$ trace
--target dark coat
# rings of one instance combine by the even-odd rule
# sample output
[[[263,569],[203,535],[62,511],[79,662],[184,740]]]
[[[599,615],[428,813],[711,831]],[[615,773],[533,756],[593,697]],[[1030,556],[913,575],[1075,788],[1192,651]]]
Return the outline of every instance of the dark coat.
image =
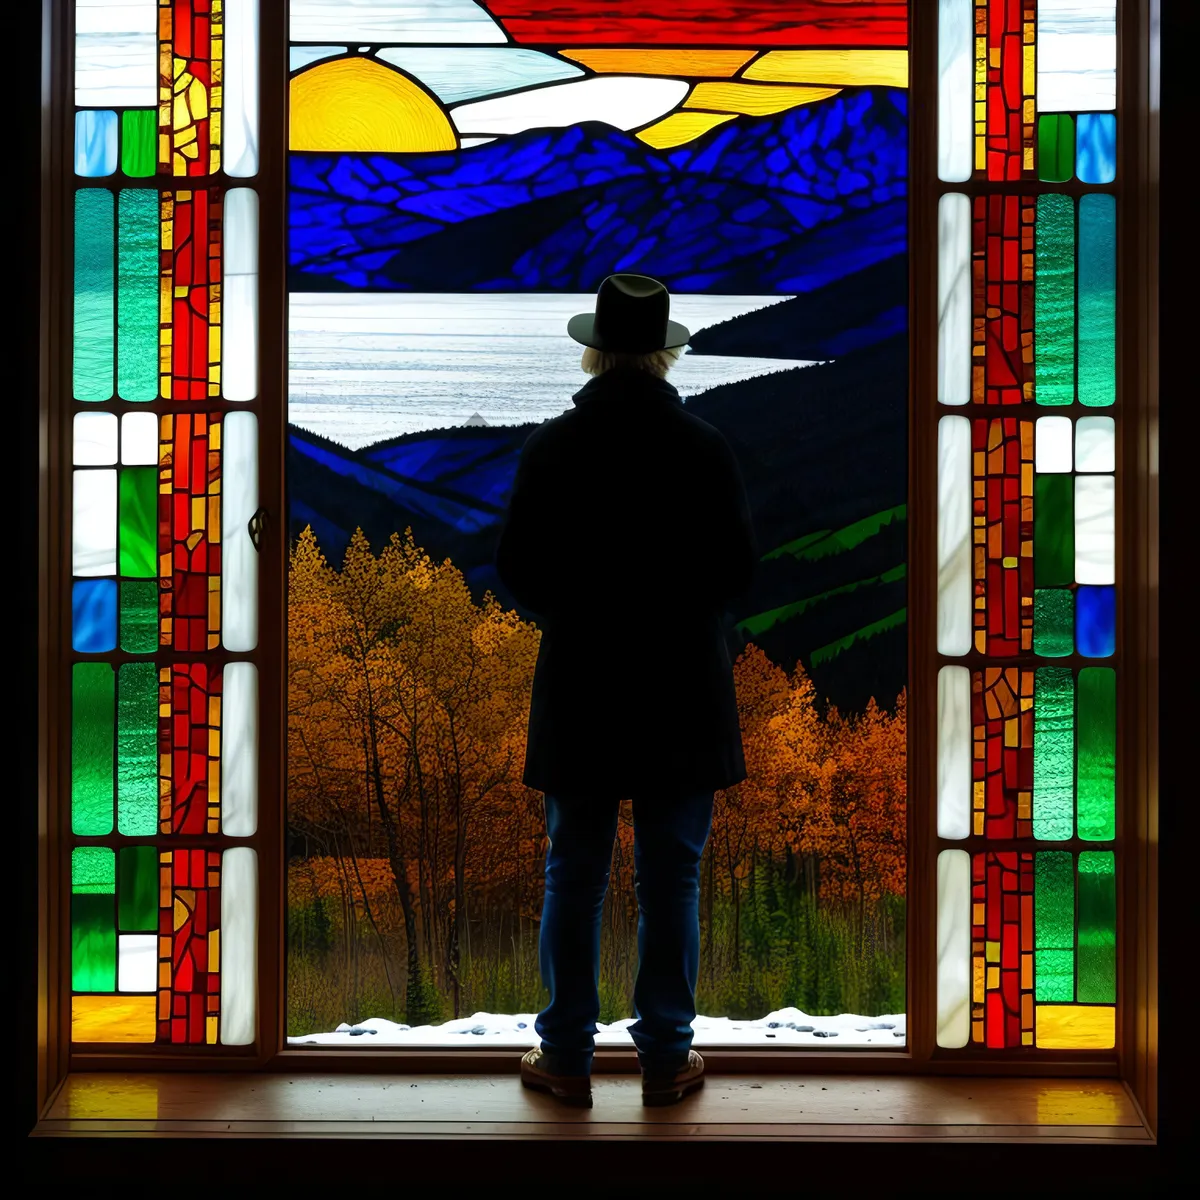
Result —
[[[673,386],[644,372],[620,367],[590,381],[574,398],[575,407],[533,431],[525,444],[497,553],[497,572],[519,603],[538,615],[542,636],[533,685],[524,781],[528,786],[557,795],[623,798],[659,790],[688,793],[726,788],[746,778],[730,655],[723,629],[725,606],[749,586],[757,554],[745,490],[735,458],[721,433],[686,409]]]

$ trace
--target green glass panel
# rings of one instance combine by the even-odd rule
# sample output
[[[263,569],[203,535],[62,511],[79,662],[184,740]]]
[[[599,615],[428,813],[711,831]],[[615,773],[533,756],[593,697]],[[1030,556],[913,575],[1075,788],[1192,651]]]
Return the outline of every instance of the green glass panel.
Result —
[[[1035,857],[1035,992],[1037,1001],[1073,1002],[1074,998],[1075,885],[1073,856],[1066,852],[1040,852]]]
[[[111,833],[113,823],[113,768],[114,672],[107,663],[76,663],[72,673],[72,832],[84,836],[97,836]]]
[[[1110,851],[1080,852],[1078,867],[1078,969],[1077,998],[1081,1003],[1114,1003],[1116,999],[1116,898],[1115,855]]]
[[[1034,475],[1034,574],[1036,587],[1062,587],[1074,583],[1075,563],[1074,477],[1069,474],[1048,473]]]
[[[118,700],[118,781],[117,820],[119,833],[129,836],[146,836],[158,832],[158,783],[157,738],[158,699],[157,668],[153,663],[127,663],[120,668]]]
[[[116,987],[117,940],[114,918],[114,897],[110,894],[83,894],[72,894],[71,901],[72,952],[72,990],[79,992],[113,992]]]
[[[157,928],[158,910],[158,850],[152,846],[134,846],[121,849],[119,860],[118,927],[125,931],[153,931]]]
[[[1067,588],[1035,589],[1034,606],[1034,650],[1036,654],[1045,657],[1060,657],[1072,654],[1074,647],[1074,593]]]
[[[98,846],[81,846],[73,849],[71,863],[72,892],[78,894],[113,894],[116,886],[114,853],[110,848]]]
[[[1078,397],[1081,404],[1098,407],[1112,405],[1115,399],[1116,249],[1116,199],[1110,194],[1089,194],[1081,198],[1079,212],[1078,304],[1079,308],[1078,345],[1079,364]]]
[[[76,399],[84,401],[103,401],[111,399],[113,393],[114,305],[114,270],[113,255],[114,221],[112,192],[97,188],[84,188],[75,193],[74,261],[73,390]]]
[[[154,109],[132,109],[122,112],[121,141],[121,168],[124,174],[131,177],[149,177],[155,174],[157,163],[156,149],[158,112]]]
[[[123,581],[120,585],[120,646],[126,653],[145,654],[154,652],[158,642],[158,584],[154,582]]]
[[[1078,675],[1078,835],[1085,840],[1110,840],[1115,838],[1115,746],[1116,700],[1115,670],[1099,668],[1083,668]]]
[[[1073,118],[1066,114],[1046,114],[1038,118],[1038,177],[1041,181],[1058,182],[1069,180],[1073,176],[1075,149],[1075,131]]]
[[[1062,840],[1070,837],[1073,829],[1074,803],[1074,677],[1069,668],[1047,667],[1035,671],[1034,708],[1034,768],[1033,829],[1035,838],[1043,840]]]
[[[157,577],[156,505],[158,476],[157,467],[127,467],[120,472],[119,495],[119,575],[135,577]]]
[[[118,286],[118,395],[128,401],[152,401],[157,397],[159,356],[158,193],[149,189],[123,189],[119,195]]]
[[[1075,227],[1074,206],[1071,197],[1059,194],[1039,195],[1037,202],[1035,303],[1035,394],[1038,405],[1070,405],[1074,399],[1075,263]]]

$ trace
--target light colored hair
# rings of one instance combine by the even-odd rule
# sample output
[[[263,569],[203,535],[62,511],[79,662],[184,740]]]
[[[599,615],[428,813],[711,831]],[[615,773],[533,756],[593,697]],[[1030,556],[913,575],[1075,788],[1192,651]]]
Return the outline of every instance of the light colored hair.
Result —
[[[581,366],[584,372],[596,377],[616,367],[626,367],[644,371],[659,378],[665,378],[682,354],[684,347],[667,348],[644,354],[634,354],[602,351],[586,346],[582,354]]]

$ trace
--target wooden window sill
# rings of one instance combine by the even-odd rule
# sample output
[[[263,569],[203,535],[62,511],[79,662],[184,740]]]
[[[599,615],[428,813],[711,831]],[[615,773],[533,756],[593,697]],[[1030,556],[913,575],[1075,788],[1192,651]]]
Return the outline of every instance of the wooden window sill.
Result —
[[[710,1075],[703,1090],[675,1108],[643,1110],[636,1076],[603,1074],[594,1078],[594,1109],[575,1111],[521,1087],[512,1075],[249,1074],[109,1073],[69,1074],[33,1131],[33,1137],[185,1137],[458,1139],[675,1141],[686,1137],[709,1140],[1084,1144],[1111,1143],[1153,1145],[1154,1140],[1123,1083],[1107,1079],[978,1078],[880,1075]]]

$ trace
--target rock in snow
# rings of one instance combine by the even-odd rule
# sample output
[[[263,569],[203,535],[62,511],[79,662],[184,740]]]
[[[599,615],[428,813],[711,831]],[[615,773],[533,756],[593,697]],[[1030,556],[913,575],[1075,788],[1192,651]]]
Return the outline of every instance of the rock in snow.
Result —
[[[896,1044],[894,1039],[906,1037],[905,1014],[814,1016],[787,1007],[750,1022],[699,1015],[693,1024],[696,1048],[764,1044],[770,1039],[773,1045],[815,1045],[835,1036],[841,1045]],[[535,1014],[508,1015],[479,1012],[436,1025],[413,1027],[374,1017],[353,1025],[342,1023],[332,1032],[288,1038],[291,1045],[411,1045],[459,1045],[463,1035],[488,1039],[489,1045],[524,1049],[539,1042],[534,1028]],[[634,1018],[598,1025],[596,1044],[601,1047],[630,1047],[632,1043],[628,1030]]]

